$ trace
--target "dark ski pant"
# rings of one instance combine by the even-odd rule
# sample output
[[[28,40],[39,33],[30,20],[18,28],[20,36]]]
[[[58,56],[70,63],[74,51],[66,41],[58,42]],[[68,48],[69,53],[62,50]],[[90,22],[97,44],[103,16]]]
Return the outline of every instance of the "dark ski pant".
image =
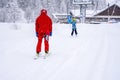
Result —
[[[71,36],[73,36],[74,31],[76,35],[78,34],[77,31],[76,27],[75,29],[72,29]]]

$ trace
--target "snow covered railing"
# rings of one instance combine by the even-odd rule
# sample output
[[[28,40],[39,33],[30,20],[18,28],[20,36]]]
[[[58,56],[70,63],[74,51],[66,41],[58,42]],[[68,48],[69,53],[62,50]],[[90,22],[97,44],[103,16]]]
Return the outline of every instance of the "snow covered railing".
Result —
[[[56,13],[52,14],[54,22],[59,23],[57,22],[63,23],[67,23],[67,18],[68,14],[63,14]]]
[[[120,20],[120,16],[109,16],[111,18],[118,19],[119,18]],[[95,16],[97,18],[108,18],[108,16]]]

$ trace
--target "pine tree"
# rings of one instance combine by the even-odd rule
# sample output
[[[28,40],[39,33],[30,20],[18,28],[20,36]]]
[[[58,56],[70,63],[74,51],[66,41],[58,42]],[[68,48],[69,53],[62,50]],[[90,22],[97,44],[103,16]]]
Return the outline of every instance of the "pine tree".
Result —
[[[18,7],[18,5],[16,1],[9,1],[4,10],[5,10],[6,14],[6,22],[11,22],[15,23],[16,21],[20,21],[21,19],[24,20],[22,19],[24,15],[23,14],[22,10]]]

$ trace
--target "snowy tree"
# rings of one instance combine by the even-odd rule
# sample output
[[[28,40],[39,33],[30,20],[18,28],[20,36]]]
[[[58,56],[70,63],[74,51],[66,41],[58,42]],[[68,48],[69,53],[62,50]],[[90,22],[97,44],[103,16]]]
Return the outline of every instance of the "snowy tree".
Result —
[[[60,11],[62,12],[66,12],[67,11],[67,7],[65,1],[63,0],[60,4]]]
[[[0,8],[1,8],[5,7],[8,1],[9,0],[0,0]]]
[[[52,16],[52,12],[53,14],[56,10],[55,6],[56,8],[56,4],[54,4],[55,2],[55,0],[47,0],[46,5],[47,5],[46,8],[48,12],[48,15]]]
[[[30,0],[17,0],[17,2],[20,9],[21,7],[24,11],[29,5],[30,7],[29,3],[30,5]]]
[[[73,4],[73,0],[66,0],[66,2],[64,2],[68,5],[66,6],[67,8],[67,13],[68,15],[73,8],[74,10],[76,6],[74,5]],[[79,6],[77,6],[77,7],[78,7]]]
[[[95,6],[91,7],[93,9],[98,10],[102,9],[106,7],[106,0],[92,0],[94,5]]]
[[[42,0],[37,1],[39,0],[33,0],[34,4],[34,11],[32,8],[33,12],[34,15],[33,16],[33,20],[34,22],[36,18],[39,14],[40,16],[40,11],[42,8]]]
[[[6,13],[4,9],[5,8],[1,8],[0,13],[1,18],[0,16],[0,22],[5,22],[6,17]]]
[[[25,17],[26,21],[27,19],[27,23],[28,23],[32,22],[33,16],[33,12],[31,8],[29,7],[27,8],[26,8],[25,12],[26,10]]]
[[[18,6],[16,1],[12,2],[14,1],[10,2],[12,1],[8,2],[8,3],[4,10],[6,11],[6,17],[7,15],[6,20],[6,22],[14,22],[14,24],[17,20],[18,21],[24,20],[23,15],[24,17],[23,13],[24,14],[20,8]]]

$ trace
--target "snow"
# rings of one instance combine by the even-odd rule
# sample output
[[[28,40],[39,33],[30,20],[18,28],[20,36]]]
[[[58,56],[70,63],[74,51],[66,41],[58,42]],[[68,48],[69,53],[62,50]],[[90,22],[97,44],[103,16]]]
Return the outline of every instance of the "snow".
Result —
[[[94,10],[86,10],[86,17],[93,17],[96,13],[96,11]],[[78,16],[79,18],[80,14],[80,10],[78,9],[74,10],[71,10],[71,12],[72,12],[74,16]],[[96,10],[99,11],[101,10]]]
[[[120,23],[110,24],[77,24],[78,36],[70,36],[71,30],[71,25],[65,24],[53,24],[53,35],[50,39],[50,49],[51,55],[49,56],[45,59],[39,58],[38,60],[34,60],[36,43],[37,43],[37,39],[35,35],[34,25],[33,23],[29,24],[25,24],[17,23],[19,24],[4,23],[0,23],[0,80],[120,80],[120,75],[119,77],[120,71]],[[42,49],[42,54],[44,51],[44,49]]]
[[[118,1],[116,0],[106,0],[107,3],[111,3],[115,1]]]

